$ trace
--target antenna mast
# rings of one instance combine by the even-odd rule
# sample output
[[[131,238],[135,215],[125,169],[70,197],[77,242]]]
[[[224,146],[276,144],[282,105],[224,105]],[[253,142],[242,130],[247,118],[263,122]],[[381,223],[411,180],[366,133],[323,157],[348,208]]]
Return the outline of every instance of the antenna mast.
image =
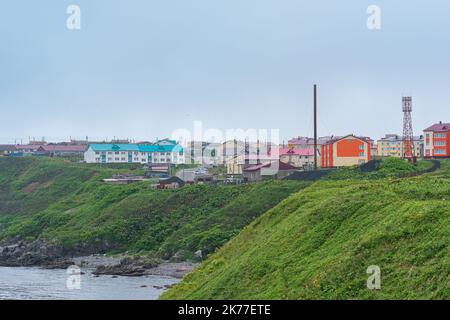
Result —
[[[414,146],[413,134],[412,119],[412,97],[402,97],[402,103],[404,116],[403,125],[403,157],[411,161],[415,161]]]

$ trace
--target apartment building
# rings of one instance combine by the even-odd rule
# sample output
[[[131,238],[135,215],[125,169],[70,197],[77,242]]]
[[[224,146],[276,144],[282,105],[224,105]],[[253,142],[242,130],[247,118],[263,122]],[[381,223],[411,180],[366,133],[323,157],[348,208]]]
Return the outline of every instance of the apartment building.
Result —
[[[157,163],[184,164],[184,149],[178,144],[169,144],[159,145],[155,144],[151,145],[125,144],[91,144],[88,149],[84,154],[84,159],[86,163],[137,163],[146,164]]]
[[[437,157],[450,157],[450,123],[444,123],[440,122],[433,125],[424,130],[424,155],[426,158]]]
[[[365,137],[359,137],[352,135],[342,137],[333,139],[321,146],[321,166],[325,168],[342,167],[347,166],[360,165],[366,163],[372,159],[371,149],[372,143],[372,139]]]
[[[403,137],[401,135],[393,134],[386,134],[385,136],[377,141],[377,151],[376,155],[382,157],[390,157],[403,158],[404,156],[405,150],[403,141]],[[423,157],[423,136],[415,136],[413,139],[413,155],[416,157]]]

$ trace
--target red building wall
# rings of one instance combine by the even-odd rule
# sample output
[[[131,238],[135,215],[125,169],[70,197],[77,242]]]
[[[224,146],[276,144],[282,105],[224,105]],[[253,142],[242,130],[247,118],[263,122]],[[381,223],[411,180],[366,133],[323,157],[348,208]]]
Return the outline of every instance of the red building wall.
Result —
[[[450,131],[446,131],[448,132],[434,132],[433,135],[434,135],[433,140],[434,145],[433,146],[433,156],[436,157],[450,157]],[[443,134],[441,133],[445,133],[445,137],[440,138],[442,137],[437,138],[434,134]],[[445,142],[444,146],[439,145],[438,146],[439,142]],[[436,152],[439,150],[443,150],[444,153]]]

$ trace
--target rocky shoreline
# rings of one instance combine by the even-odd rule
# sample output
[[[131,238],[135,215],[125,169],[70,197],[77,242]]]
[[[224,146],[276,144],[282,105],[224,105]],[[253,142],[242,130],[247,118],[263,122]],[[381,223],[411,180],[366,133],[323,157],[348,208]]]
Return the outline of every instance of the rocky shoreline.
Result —
[[[125,254],[112,257],[104,254],[97,254],[90,252],[83,255],[83,252],[66,252],[62,246],[54,245],[50,245],[42,241],[38,240],[33,242],[28,243],[20,241],[11,245],[0,246],[0,266],[9,267],[26,267],[37,266],[45,268],[54,269],[60,268],[64,269],[74,265],[85,268],[93,269],[93,274],[97,276],[103,275],[124,276],[136,277],[137,276],[154,275],[167,276],[177,278],[181,278],[194,269],[197,264],[192,262],[178,262],[162,261],[143,256],[129,256]]]

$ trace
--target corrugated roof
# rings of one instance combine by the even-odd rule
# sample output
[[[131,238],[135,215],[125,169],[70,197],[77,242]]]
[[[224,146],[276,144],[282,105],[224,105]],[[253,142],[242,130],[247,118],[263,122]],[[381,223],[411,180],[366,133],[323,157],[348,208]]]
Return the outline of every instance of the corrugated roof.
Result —
[[[38,151],[55,152],[84,152],[87,148],[87,146],[79,145],[44,145],[39,148]]]
[[[138,145],[130,144],[91,144],[89,147],[93,149],[95,151],[139,151],[139,149]]]
[[[16,149],[21,150],[30,150],[35,151],[42,145],[15,145]]]
[[[430,131],[437,132],[450,131],[450,123],[437,123],[426,129],[423,131]]]
[[[279,156],[288,155],[307,156],[313,156],[314,154],[314,150],[309,148],[292,148],[292,149],[284,147],[280,147],[279,150]]]

